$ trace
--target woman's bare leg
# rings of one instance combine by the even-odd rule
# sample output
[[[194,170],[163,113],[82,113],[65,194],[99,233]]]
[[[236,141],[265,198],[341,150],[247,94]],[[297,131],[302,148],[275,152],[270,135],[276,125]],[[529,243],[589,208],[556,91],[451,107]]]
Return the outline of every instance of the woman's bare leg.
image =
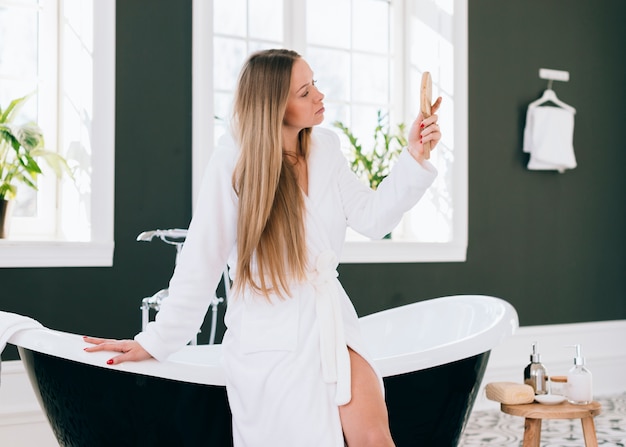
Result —
[[[351,349],[349,349],[351,368],[351,400],[348,404],[339,407],[342,426],[347,445],[351,447],[366,447],[370,446],[381,447],[394,447],[389,428],[387,409],[378,379],[371,367],[362,357]]]

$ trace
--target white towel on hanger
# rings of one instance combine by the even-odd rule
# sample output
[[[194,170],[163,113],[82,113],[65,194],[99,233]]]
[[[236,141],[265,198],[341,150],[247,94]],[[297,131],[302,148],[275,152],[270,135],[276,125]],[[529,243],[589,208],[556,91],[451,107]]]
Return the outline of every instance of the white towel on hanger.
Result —
[[[562,173],[566,169],[572,169],[577,166],[573,144],[574,118],[575,110],[551,106],[539,106],[532,104],[528,107],[524,136],[523,151],[531,154],[527,167],[531,170],[556,170]]]

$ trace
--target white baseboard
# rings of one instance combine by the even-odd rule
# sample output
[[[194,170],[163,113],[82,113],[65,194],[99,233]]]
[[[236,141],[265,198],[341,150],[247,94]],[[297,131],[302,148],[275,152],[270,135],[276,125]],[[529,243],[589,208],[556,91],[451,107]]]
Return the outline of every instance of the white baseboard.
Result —
[[[6,361],[1,364],[0,385],[0,446],[23,447],[58,447],[58,444],[46,417],[40,406],[29,381],[28,376],[21,361]]]
[[[533,342],[537,342],[541,360],[546,368],[548,375],[565,375],[573,364],[575,349],[567,346],[581,344],[582,354],[586,359],[586,366],[592,373],[594,395],[599,396],[615,394],[626,392],[626,320],[616,320],[612,321],[520,327],[515,335],[507,339],[499,346],[492,350],[488,366],[473,410],[499,409],[499,404],[485,398],[484,387],[487,383],[505,381],[523,383],[523,370],[529,362]]]
[[[521,327],[514,336],[507,339],[499,346],[492,350],[488,366],[473,410],[499,409],[499,404],[485,399],[484,387],[487,383],[501,381],[523,382],[523,369],[528,364],[532,343],[537,341],[542,361],[550,375],[564,375],[573,363],[574,350],[565,346],[578,343],[582,345],[583,355],[593,376],[594,394],[599,396],[626,392],[626,320],[614,321]],[[0,379],[0,446],[25,447],[54,447],[58,445],[46,418],[35,396],[21,361],[3,361]]]

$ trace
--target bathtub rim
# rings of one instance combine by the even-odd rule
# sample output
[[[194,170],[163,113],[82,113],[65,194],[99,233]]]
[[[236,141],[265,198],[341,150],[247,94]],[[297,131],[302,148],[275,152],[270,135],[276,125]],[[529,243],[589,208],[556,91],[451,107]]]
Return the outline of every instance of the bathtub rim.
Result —
[[[500,318],[494,321],[487,327],[460,340],[438,345],[429,349],[396,355],[377,357],[372,356],[377,367],[383,377],[393,376],[426,369],[447,364],[487,352],[500,344],[506,338],[514,334],[519,327],[518,315],[514,307],[507,301],[501,298],[487,295],[475,295],[463,294],[428,299],[384,310],[361,317],[360,321],[365,322],[395,314],[406,312],[408,308],[412,310],[434,303],[450,303],[461,300],[473,300],[499,307],[501,311]]]
[[[84,342],[81,335],[44,328],[23,330],[13,335],[8,342],[14,345],[53,356],[101,368],[192,383],[217,386],[226,386],[226,381],[221,360],[222,344],[208,345],[186,346],[162,362],[152,359],[139,362],[127,362],[117,365],[107,365],[106,361],[116,354],[109,352],[86,353],[83,349],[91,344]],[[500,319],[485,330],[473,335],[461,343],[457,341],[418,352],[382,357],[371,357],[376,367],[383,377],[398,375],[447,364],[489,351],[515,332],[518,327],[517,313],[511,304],[500,298],[483,295],[454,295],[411,303],[364,316],[359,319],[366,321],[370,319],[404,311],[409,307],[426,305],[430,302],[472,297],[488,301],[502,307],[503,313]],[[55,348],[55,344],[64,341],[63,353]],[[460,349],[461,344],[465,345]]]
[[[221,361],[222,348],[220,344],[210,345],[186,346],[169,357],[166,361],[160,362],[154,359],[150,359],[137,362],[126,362],[116,365],[107,365],[106,361],[116,354],[111,352],[98,352],[86,353],[83,348],[93,345],[84,342],[81,335],[44,328],[23,330],[15,334],[8,340],[10,344],[41,353],[91,366],[129,373],[204,385],[225,386],[226,382]],[[56,348],[59,342],[63,343],[63,352]],[[192,356],[199,360],[193,362],[188,361]]]

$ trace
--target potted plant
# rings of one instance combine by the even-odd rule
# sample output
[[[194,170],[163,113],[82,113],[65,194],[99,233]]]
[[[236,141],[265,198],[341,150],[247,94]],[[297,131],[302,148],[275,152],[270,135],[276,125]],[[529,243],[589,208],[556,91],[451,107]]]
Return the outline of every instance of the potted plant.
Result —
[[[58,177],[65,173],[72,176],[71,171],[65,159],[57,153],[44,149],[44,139],[42,131],[36,123],[31,122],[19,124],[15,122],[21,108],[31,95],[28,95],[14,100],[4,109],[0,106],[0,238],[7,238],[11,208],[17,193],[18,186],[24,185],[37,190],[37,176],[42,173],[38,160],[42,158]]]
[[[336,121],[332,124],[343,132],[350,143],[348,157],[352,171],[369,184],[372,189],[376,189],[381,182],[389,173],[394,161],[408,143],[406,135],[406,124],[399,123],[394,131],[388,123],[388,115],[384,114],[378,109],[377,114],[377,123],[374,129],[373,140],[373,145],[369,150],[365,150],[358,139],[348,127],[340,121]],[[387,234],[384,239],[390,239],[392,234]]]

